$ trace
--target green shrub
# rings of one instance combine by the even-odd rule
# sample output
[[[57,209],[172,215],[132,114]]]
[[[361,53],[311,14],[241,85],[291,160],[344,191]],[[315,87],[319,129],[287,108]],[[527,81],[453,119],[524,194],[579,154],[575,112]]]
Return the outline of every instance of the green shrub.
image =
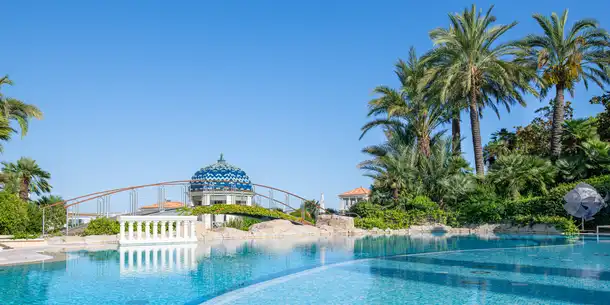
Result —
[[[241,218],[236,218],[228,220],[224,225],[226,227],[234,228],[239,230],[248,231],[252,225],[263,222],[259,220],[254,218],[248,217],[239,217]]]
[[[4,234],[8,235],[26,232],[29,220],[28,211],[28,204],[24,202],[15,194],[9,193],[3,190],[0,194],[0,234]]]
[[[26,233],[24,232],[20,232],[22,233],[17,233],[13,234],[12,240],[22,239],[35,239],[39,237],[39,235],[35,234]]]
[[[384,221],[384,219],[380,218],[373,217],[371,218],[356,218],[354,219],[354,223],[355,227],[363,229],[370,229],[375,228],[384,229],[390,228],[389,224]]]
[[[353,205],[349,208],[349,212],[357,215],[363,218],[375,217],[379,216],[378,212],[382,209],[382,207],[378,205],[372,203],[368,201],[362,201]]]
[[[448,222],[455,224],[457,219],[453,213],[437,209],[430,211],[414,210],[406,211],[395,209],[388,209],[386,210],[379,210],[371,217],[355,218],[354,223],[356,227],[364,229],[370,229],[374,228],[385,229],[406,229],[413,225],[419,225],[429,223],[437,223],[448,224]]]
[[[248,206],[229,204],[214,204],[216,205],[202,206],[198,206],[181,210],[183,214],[193,215],[216,214],[232,214],[250,216],[268,217],[273,218],[284,219],[297,222],[301,219],[291,215],[286,214],[277,210],[269,210],[265,208],[257,206]]]
[[[120,225],[117,220],[101,217],[102,218],[97,218],[88,223],[87,227],[84,231],[84,235],[114,235],[120,233]]]
[[[411,210],[432,211],[437,210],[439,209],[439,205],[426,196],[416,196],[416,197],[408,201],[405,205],[405,210]]]

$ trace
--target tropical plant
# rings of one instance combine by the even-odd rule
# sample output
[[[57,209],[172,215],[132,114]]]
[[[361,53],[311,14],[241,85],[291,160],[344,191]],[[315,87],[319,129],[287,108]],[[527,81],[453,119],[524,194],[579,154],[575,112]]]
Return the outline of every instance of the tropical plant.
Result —
[[[52,188],[48,181],[50,178],[50,173],[41,169],[34,159],[22,157],[16,163],[2,162],[3,167],[2,172],[9,177],[9,183],[5,184],[5,187],[9,190],[13,190],[17,189],[21,199],[26,201],[29,200],[29,194],[32,193],[39,195],[43,193],[49,193]]]
[[[440,100],[444,101],[453,96],[467,97],[475,157],[475,166],[477,174],[484,175],[484,166],[479,117],[484,107],[489,107],[498,113],[497,105],[504,105],[508,111],[511,106],[517,103],[526,105],[521,92],[528,91],[534,92],[528,81],[534,76],[528,68],[506,59],[518,53],[516,48],[510,44],[497,42],[501,36],[517,24],[492,26],[496,19],[491,13],[493,7],[484,15],[477,11],[474,5],[470,9],[466,9],[460,14],[449,15],[451,26],[447,28],[439,28],[430,32],[430,36],[436,47],[425,56],[433,65],[430,77],[439,89]]]
[[[395,204],[402,193],[418,194],[422,192],[421,185],[416,179],[418,161],[419,157],[417,149],[415,145],[407,145],[393,148],[391,153],[380,155],[375,155],[373,159],[364,161],[359,164],[359,168],[368,172],[364,175],[374,179],[373,187],[378,190],[390,190]]]
[[[535,156],[531,156],[516,154],[500,156],[496,161],[491,168],[486,178],[499,192],[516,199],[520,197],[524,191],[530,194],[546,194],[548,189],[554,182],[556,171],[552,164],[548,161]]]
[[[563,151],[568,155],[573,155],[579,152],[578,150],[582,143],[589,141],[599,140],[599,136],[597,130],[597,118],[587,118],[585,119],[581,119],[565,120],[563,131],[564,130],[562,142]]]
[[[379,86],[373,91],[381,96],[369,102],[369,117],[373,116],[384,115],[384,118],[377,118],[363,126],[361,137],[374,127],[381,126],[398,126],[407,125],[406,129],[414,135],[417,142],[419,151],[426,156],[430,154],[430,146],[435,129],[440,126],[446,119],[444,110],[436,95],[425,82],[427,65],[417,57],[415,49],[411,47],[407,63],[399,59],[395,72],[402,86],[398,90],[385,86]]]
[[[468,162],[460,156],[452,155],[452,144],[449,139],[441,138],[432,147],[430,156],[426,158],[421,158],[416,171],[417,175],[417,180],[423,184],[424,194],[443,207],[446,200],[456,200],[473,189],[475,185],[474,177],[470,175],[470,168]]]
[[[594,176],[606,174],[610,173],[610,143],[595,139],[593,140],[589,140],[581,144],[576,146],[576,154],[562,158],[555,162],[563,181],[571,181],[585,179]]]
[[[587,89],[590,81],[602,88],[610,82],[608,71],[609,64],[608,49],[610,37],[604,29],[600,28],[598,22],[593,19],[585,19],[575,22],[570,29],[566,32],[568,13],[566,9],[560,17],[555,12],[549,17],[538,14],[532,16],[544,32],[541,36],[532,34],[523,39],[519,44],[523,50],[520,61],[526,63],[531,67],[536,69],[541,77],[540,85],[542,97],[554,86],[556,93],[553,114],[551,138],[550,144],[551,148],[551,155],[555,160],[561,155],[561,143],[564,112],[564,93],[566,89],[573,95],[576,83],[582,81]]]
[[[507,131],[507,129],[503,128],[496,132],[492,133],[490,142],[484,147],[483,152],[484,159],[487,165],[491,166],[499,156],[511,153],[513,151],[516,149],[516,144],[517,138],[516,133]]]
[[[27,134],[29,126],[29,121],[31,118],[42,119],[43,115],[41,111],[35,105],[27,104],[15,98],[5,97],[0,91],[0,114],[6,121],[16,121],[20,126],[22,137]],[[7,75],[0,79],[0,90],[3,85],[11,85],[13,84]]]

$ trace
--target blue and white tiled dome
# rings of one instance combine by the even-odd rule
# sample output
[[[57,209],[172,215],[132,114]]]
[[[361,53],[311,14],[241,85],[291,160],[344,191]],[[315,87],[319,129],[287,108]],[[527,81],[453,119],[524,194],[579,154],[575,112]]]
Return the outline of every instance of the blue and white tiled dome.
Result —
[[[191,191],[204,191],[223,190],[246,191],[252,191],[252,186],[249,178],[243,170],[226,162],[221,154],[220,159],[215,163],[199,170],[193,175],[192,180],[201,180],[201,182],[191,182],[190,187]]]

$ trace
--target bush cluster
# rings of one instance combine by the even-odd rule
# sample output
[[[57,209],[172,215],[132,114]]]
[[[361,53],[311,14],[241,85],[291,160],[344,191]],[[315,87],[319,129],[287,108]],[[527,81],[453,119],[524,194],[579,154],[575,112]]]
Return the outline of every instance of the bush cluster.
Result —
[[[115,235],[120,233],[120,225],[117,220],[101,217],[102,218],[97,218],[88,223],[88,224],[84,231],[84,235]]]
[[[252,225],[263,222],[259,220],[254,218],[248,217],[239,217],[241,218],[236,218],[228,220],[225,224],[224,226],[227,227],[233,228],[245,231],[248,231]]]
[[[357,214],[361,218],[354,218],[355,226],[359,228],[368,229],[376,228],[383,229],[404,229],[408,228],[412,225],[418,225],[428,223],[438,223],[455,225],[456,219],[455,215],[451,212],[440,209],[438,205],[427,197],[423,196],[418,196],[406,202],[402,205],[403,209],[394,208],[390,209],[386,209],[381,206],[373,204],[369,202],[361,202],[351,207],[350,212]]]
[[[193,208],[188,208],[182,209],[183,213],[193,215],[216,214],[232,214],[248,216],[268,217],[271,218],[283,219],[298,222],[300,218],[282,212],[277,210],[269,210],[265,208],[257,206],[248,206],[229,204],[215,204],[217,205],[201,206],[197,206]]]
[[[577,182],[561,184],[548,191],[547,195],[513,200],[501,198],[487,186],[481,185],[460,203],[451,209],[445,210],[440,209],[438,205],[425,196],[419,196],[412,199],[406,199],[405,203],[401,204],[402,209],[385,209],[381,206],[368,202],[360,202],[349,210],[362,218],[355,218],[355,225],[360,228],[400,229],[419,224],[433,222],[446,224],[454,226],[490,223],[510,223],[523,225],[544,224],[550,224],[567,234],[574,234],[579,232],[572,217],[566,213],[563,207],[564,201],[563,197],[580,182],[589,183],[603,195],[610,193],[610,174],[591,178]],[[610,210],[606,208],[596,215],[595,220],[586,224],[593,227],[598,223],[610,223]]]

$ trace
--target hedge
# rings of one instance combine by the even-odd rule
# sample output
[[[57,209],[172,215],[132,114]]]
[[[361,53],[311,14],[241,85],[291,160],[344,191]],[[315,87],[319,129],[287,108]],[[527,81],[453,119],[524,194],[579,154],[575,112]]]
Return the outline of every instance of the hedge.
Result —
[[[564,201],[563,197],[577,185],[582,182],[589,184],[595,188],[602,196],[610,192],[610,175],[594,177],[576,182],[561,184],[549,191],[548,195],[544,196],[534,197],[508,202],[505,205],[505,217],[512,218],[524,215],[572,217],[563,210]],[[597,214],[594,221],[588,225],[595,225],[598,223],[608,223],[610,220],[610,215],[608,209],[604,209]]]
[[[406,229],[413,225],[419,225],[432,222],[453,225],[455,225],[456,219],[453,213],[438,209],[430,211],[414,210],[405,211],[394,209],[389,209],[385,210],[378,210],[374,213],[369,213],[368,217],[358,218],[354,218],[354,223],[356,227],[364,229],[370,229],[374,228],[383,229]]]
[[[202,206],[197,206],[193,208],[186,208],[182,209],[182,213],[193,215],[216,214],[233,214],[250,216],[283,219],[295,222],[301,222],[301,218],[295,217],[276,210],[269,210],[265,208],[257,206],[249,206],[230,204],[214,204],[216,205]]]

